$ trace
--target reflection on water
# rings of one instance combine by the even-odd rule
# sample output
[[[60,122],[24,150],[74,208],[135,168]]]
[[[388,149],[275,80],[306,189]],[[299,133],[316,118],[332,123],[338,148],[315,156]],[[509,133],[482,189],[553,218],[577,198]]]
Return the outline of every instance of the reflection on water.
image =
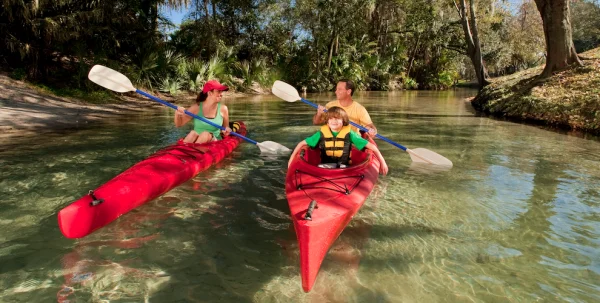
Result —
[[[57,211],[153,152],[169,144],[188,131],[172,127],[172,112],[168,109],[69,133],[51,134],[25,145],[4,143],[0,153],[0,283],[0,301],[23,302],[57,301],[62,302],[154,301],[229,302],[451,302],[561,301],[586,302],[600,301],[600,143],[524,125],[478,117],[462,99],[474,92],[460,90],[444,92],[360,92],[356,99],[364,103],[381,133],[409,148],[425,147],[452,160],[455,166],[449,171],[413,164],[406,153],[384,142],[378,142],[391,170],[389,175],[380,179],[370,198],[328,253],[312,292],[303,294],[299,275],[298,250],[284,191],[287,158],[263,156],[255,145],[242,144],[230,157],[163,196],[127,214],[88,237],[75,241],[62,238],[56,223]],[[291,148],[317,129],[309,124],[315,110],[303,104],[278,101],[272,95],[226,101],[234,118],[247,121],[250,139],[274,141]],[[333,99],[333,94],[307,95],[308,99],[321,104]]]

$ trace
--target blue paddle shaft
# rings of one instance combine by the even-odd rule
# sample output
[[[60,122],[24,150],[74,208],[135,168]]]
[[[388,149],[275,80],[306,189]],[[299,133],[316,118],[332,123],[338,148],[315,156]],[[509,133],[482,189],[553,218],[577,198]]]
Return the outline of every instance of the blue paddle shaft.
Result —
[[[168,102],[162,100],[156,97],[142,91],[136,88],[136,92],[142,95],[160,103],[167,106],[177,110],[177,106],[174,105]],[[184,110],[185,113],[190,116],[194,118],[202,121],[210,125],[218,128],[222,130],[226,130],[223,126],[216,124],[204,118],[194,114],[186,110]],[[230,134],[236,136],[249,142],[256,145],[259,143],[242,135],[232,131]]]
[[[405,151],[407,150],[407,148],[385,137],[378,134],[377,133],[375,137],[385,141]],[[303,98],[299,99],[305,103],[317,109],[318,109],[318,105],[315,104]],[[351,121],[350,120],[350,124],[366,132],[368,132],[367,128],[355,123]]]

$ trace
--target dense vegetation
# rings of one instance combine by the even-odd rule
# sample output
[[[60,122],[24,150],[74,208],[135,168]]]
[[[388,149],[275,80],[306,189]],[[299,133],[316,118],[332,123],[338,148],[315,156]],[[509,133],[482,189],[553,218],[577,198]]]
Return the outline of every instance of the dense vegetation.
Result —
[[[91,65],[103,64],[124,73],[138,85],[174,94],[182,90],[196,91],[208,79],[217,78],[240,90],[249,90],[255,83],[268,87],[276,79],[282,79],[298,87],[304,86],[310,91],[331,90],[336,79],[344,77],[356,80],[360,89],[379,90],[406,89],[445,89],[464,79],[474,79],[473,66],[466,56],[465,37],[455,2],[442,0],[202,0],[159,1],[155,0],[104,0],[82,1],[67,0],[49,1],[0,0],[0,65],[16,78],[27,79],[56,87],[84,90],[98,89],[85,79]],[[504,75],[544,63],[545,44],[541,17],[533,0],[527,0],[517,7],[511,7],[507,1],[481,0],[475,2],[482,57],[490,76]],[[600,5],[596,0],[571,2],[573,41],[579,53],[600,44]],[[160,14],[163,10],[189,8],[190,14],[184,23],[177,28]]]

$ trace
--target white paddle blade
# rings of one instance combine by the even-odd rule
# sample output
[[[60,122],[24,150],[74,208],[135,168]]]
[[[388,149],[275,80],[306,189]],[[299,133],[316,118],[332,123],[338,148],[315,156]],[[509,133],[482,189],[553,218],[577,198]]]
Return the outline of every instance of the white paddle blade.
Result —
[[[120,73],[114,70],[104,66],[100,65],[93,66],[88,75],[88,79],[97,84],[101,86],[116,92],[123,92],[136,91],[131,82],[127,77]]]
[[[277,80],[278,81],[275,81],[272,87],[272,93],[278,97],[286,101],[290,102],[294,102],[300,100],[301,98],[298,93],[298,91],[292,86],[291,85],[281,81]]]
[[[412,150],[408,149],[406,150],[409,154],[413,162],[421,163],[425,163],[437,165],[453,167],[453,163],[448,159],[430,150],[422,148],[417,148]]]
[[[435,174],[445,172],[451,170],[452,166],[440,165],[432,165],[428,163],[416,162],[412,162],[409,167],[409,171],[419,174]]]
[[[290,149],[276,142],[270,141],[263,141],[265,142],[261,142],[257,143],[257,145],[260,149],[262,154],[263,153],[278,154],[284,154],[289,153],[292,151]]]

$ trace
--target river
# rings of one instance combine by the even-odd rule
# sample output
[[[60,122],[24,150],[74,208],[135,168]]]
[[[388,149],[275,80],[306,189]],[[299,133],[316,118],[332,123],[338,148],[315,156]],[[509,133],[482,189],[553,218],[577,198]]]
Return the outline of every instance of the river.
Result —
[[[447,91],[359,92],[354,98],[366,106],[381,134],[409,148],[427,148],[453,160],[454,166],[449,172],[412,164],[407,153],[382,141],[377,141],[390,169],[389,174],[380,178],[370,197],[328,253],[312,291],[303,294],[299,273],[299,256],[284,189],[287,158],[261,155],[257,146],[243,142],[230,157],[166,194],[134,210],[81,240],[64,239],[57,226],[56,212],[149,155],[183,136],[190,128],[177,129],[172,125],[173,113],[169,108],[94,125],[77,131],[48,134],[22,146],[0,152],[0,301],[6,302],[266,302],[591,302],[600,300],[600,142],[542,128],[477,116],[464,98],[475,94],[470,90]],[[303,103],[287,103],[269,95],[225,100],[233,120],[247,121],[248,137],[258,141],[274,141],[291,148],[318,129],[310,124],[314,110]],[[307,99],[322,104],[334,98],[332,94],[308,94]]]

